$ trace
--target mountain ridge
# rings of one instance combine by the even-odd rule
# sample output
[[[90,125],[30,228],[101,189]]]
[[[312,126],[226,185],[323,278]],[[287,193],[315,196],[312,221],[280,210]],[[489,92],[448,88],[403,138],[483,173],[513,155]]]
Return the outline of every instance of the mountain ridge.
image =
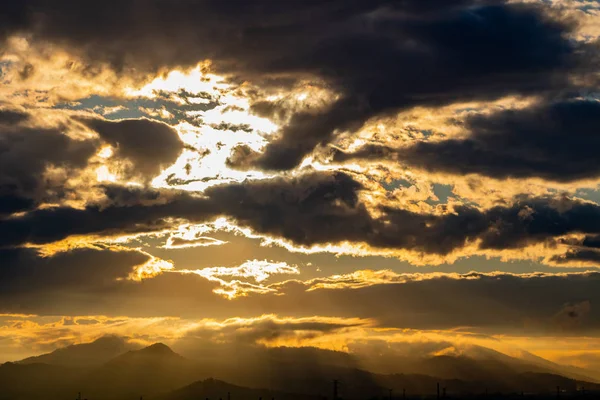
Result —
[[[79,368],[32,362],[9,363],[0,365],[0,385],[8,387],[6,399],[34,398],[57,399],[83,392],[90,398],[113,400],[144,397],[166,400],[190,400],[200,398],[218,398],[216,392],[223,398],[227,392],[234,392],[245,398],[275,397],[279,400],[315,399],[330,395],[332,379],[344,382],[340,389],[341,397],[352,399],[387,396],[389,388],[396,392],[406,390],[412,393],[433,394],[438,383],[454,393],[480,393],[486,390],[501,392],[536,392],[553,391],[557,386],[574,391],[581,382],[537,366],[527,367],[526,363],[512,363],[513,358],[502,353],[482,351],[478,359],[461,354],[449,355],[445,354],[422,358],[419,364],[398,366],[398,373],[384,374],[365,369],[349,353],[322,351],[316,348],[284,348],[268,349],[254,348],[252,353],[240,352],[220,365],[189,359],[174,351],[164,343],[157,343],[140,349],[127,351],[99,365]],[[86,354],[89,347],[74,345],[69,352],[81,351]],[[585,380],[585,387],[600,389],[600,385]],[[419,373],[419,369],[430,373]],[[35,385],[25,383],[35,381]]]

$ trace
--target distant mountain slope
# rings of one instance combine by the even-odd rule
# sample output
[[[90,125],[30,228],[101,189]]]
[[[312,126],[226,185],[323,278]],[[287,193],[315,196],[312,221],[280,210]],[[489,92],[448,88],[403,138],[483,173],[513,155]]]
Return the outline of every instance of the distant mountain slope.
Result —
[[[172,351],[168,346],[158,343],[140,350],[127,352],[92,370],[82,379],[79,385],[85,392],[96,398],[110,399],[117,398],[130,398],[137,399],[141,396],[153,396],[176,389],[205,377],[199,374],[197,363],[191,361]]]
[[[323,400],[318,396],[303,395],[265,389],[255,389],[229,384],[229,383],[213,379],[208,379],[203,381],[198,381],[179,389],[164,395],[157,397],[156,400],[182,400],[205,399],[225,400],[229,398],[233,400],[250,399],[257,400],[261,398],[265,400],[277,399],[278,400]]]
[[[65,394],[69,393],[69,386],[80,377],[82,372],[77,369],[53,365],[41,364],[28,364],[7,363],[0,365],[0,399],[45,399],[55,399],[64,398]],[[74,396],[78,393],[70,391]]]
[[[243,351],[223,358],[217,364],[215,354],[210,355],[213,362],[191,360],[176,353],[167,346],[159,343],[139,350],[127,351],[98,366],[86,367],[67,367],[60,365],[25,362],[0,364],[0,400],[57,400],[74,399],[80,391],[84,398],[105,400],[148,399],[171,400],[226,399],[229,392],[233,400],[257,400],[261,397],[265,400],[316,400],[332,396],[332,380],[339,380],[339,398],[352,399],[388,398],[390,388],[397,396],[405,390],[408,395],[435,395],[438,382],[450,395],[492,393],[555,393],[557,385],[570,392],[583,385],[589,390],[600,390],[600,385],[571,379],[498,353],[483,351],[470,357],[463,355],[406,358],[396,369],[402,371],[428,371],[428,373],[406,373],[386,374],[367,371],[350,354],[308,348],[255,349],[250,352]],[[89,354],[88,350],[98,347],[71,347],[67,352]],[[54,356],[45,359],[56,362]],[[60,357],[66,357],[63,352],[58,352]]]
[[[90,343],[73,345],[58,349],[50,353],[34,357],[27,358],[18,362],[20,364],[27,364],[38,363],[74,367],[87,367],[98,366],[130,350],[134,350],[140,347],[128,343],[122,338],[115,336],[104,336]]]

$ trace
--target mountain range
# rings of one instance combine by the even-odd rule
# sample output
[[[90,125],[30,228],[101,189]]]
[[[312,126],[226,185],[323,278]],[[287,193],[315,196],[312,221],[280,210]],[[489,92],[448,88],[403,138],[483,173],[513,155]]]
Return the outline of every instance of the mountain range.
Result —
[[[116,337],[103,337],[91,343],[68,346],[43,355],[0,365],[0,399],[75,399],[80,391],[83,398],[116,400],[127,399],[185,400],[199,399],[222,400],[254,399],[301,400],[321,400],[333,397],[332,381],[338,380],[338,395],[340,399],[390,398],[390,390],[397,395],[434,395],[438,385],[449,394],[512,393],[555,393],[557,385],[566,392],[573,392],[584,386],[588,390],[600,390],[600,385],[577,369],[563,367],[532,355],[527,360],[511,357],[490,349],[476,347],[467,355],[443,355],[424,357],[397,357],[395,362],[380,363],[375,356],[360,363],[348,353],[310,348],[265,348],[253,346],[241,349],[232,356],[219,358],[216,353],[194,354],[186,358],[160,342],[143,348]]]

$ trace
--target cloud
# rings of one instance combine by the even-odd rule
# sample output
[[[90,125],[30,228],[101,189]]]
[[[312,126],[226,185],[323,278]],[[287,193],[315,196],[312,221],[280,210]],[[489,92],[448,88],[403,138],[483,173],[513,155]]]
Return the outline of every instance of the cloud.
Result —
[[[430,255],[444,257],[453,255],[491,254],[544,245],[534,256],[541,259],[571,248],[560,240],[564,237],[583,233],[594,235],[599,233],[600,208],[595,204],[567,198],[557,199],[546,197],[532,198],[520,197],[512,204],[483,209],[465,205],[441,208],[436,213],[421,213],[387,205],[370,205],[360,198],[364,186],[346,173],[317,172],[288,178],[280,177],[214,186],[206,189],[202,196],[170,190],[154,190],[114,185],[105,187],[105,200],[81,209],[58,207],[41,209],[2,220],[0,224],[0,246],[44,245],[77,236],[108,237],[164,231],[178,225],[175,221],[197,223],[208,222],[224,215],[251,235],[260,235],[300,249],[309,249],[313,246],[358,246],[362,255],[382,250],[401,257],[403,251],[413,252],[415,258]]]
[[[59,307],[72,295],[76,293],[98,293],[113,286],[117,280],[127,278],[134,268],[147,262],[150,257],[146,254],[135,250],[123,249],[98,248],[94,249],[77,249],[67,252],[59,253],[50,257],[43,257],[34,249],[19,248],[0,250],[0,257],[3,261],[0,270],[0,284],[2,303],[1,309],[10,312],[16,309],[37,309],[40,299],[58,292],[63,292],[66,296],[56,296],[52,307]]]
[[[135,177],[140,177],[144,180],[148,181],[158,175],[161,171],[175,162],[182,151],[184,146],[175,129],[164,123],[147,119],[130,119],[111,121],[98,118],[78,118],[81,122],[98,133],[101,139],[114,149],[114,155],[119,159],[128,161],[132,164],[128,175]]]
[[[36,210],[26,214],[6,219],[0,222],[0,246],[20,246],[28,243],[40,245],[56,242],[72,236],[118,236],[135,233],[160,231],[171,227],[170,218],[186,218],[190,220],[203,220],[215,214],[204,200],[187,193],[129,188],[111,186],[106,188],[106,195],[109,199],[107,205],[99,204],[92,204],[82,209],[67,207],[56,207]],[[207,209],[204,213],[203,208]]]
[[[592,45],[570,40],[567,36],[576,29],[573,21],[552,19],[547,7],[537,4],[506,3],[501,1],[432,1],[425,6],[419,1],[390,2],[382,0],[365,3],[356,1],[336,1],[325,4],[288,4],[275,6],[270,2],[236,5],[235,10],[212,2],[174,4],[159,0],[145,4],[143,16],[139,14],[135,0],[121,2],[118,13],[104,3],[82,6],[65,0],[48,7],[45,2],[32,0],[10,10],[16,22],[4,27],[5,33],[27,35],[33,43],[56,45],[101,70],[100,66],[107,66],[123,75],[148,75],[167,69],[193,66],[203,60],[210,60],[212,69],[237,81],[249,81],[261,87],[292,86],[301,81],[322,82],[339,97],[320,112],[295,112],[279,134],[251,164],[255,167],[280,170],[293,168],[319,144],[328,142],[340,131],[356,131],[370,118],[388,115],[418,105],[432,106],[473,99],[487,100],[514,94],[542,94],[587,86],[582,77],[594,69],[595,58],[590,56]],[[203,40],[210,34],[212,41]]]
[[[315,70],[340,93],[339,99],[319,113],[297,113],[291,116],[288,123],[280,132],[280,137],[269,143],[261,155],[250,155],[250,165],[270,170],[286,170],[295,167],[318,145],[330,142],[337,132],[356,131],[370,118],[385,116],[416,106],[437,106],[465,100],[488,100],[515,94],[530,94],[561,90],[570,87],[571,83],[556,77],[561,69],[565,75],[578,63],[574,48],[562,35],[569,30],[567,26],[545,18],[540,9],[518,5],[454,9],[442,15],[412,16],[390,12],[373,12],[366,23],[368,28],[363,30],[351,26],[340,35],[319,46],[302,60],[290,59],[310,71]],[[243,161],[235,160],[243,167],[247,167]],[[376,70],[372,61],[377,59]]]
[[[559,326],[563,330],[575,330],[581,327],[585,322],[585,320],[591,310],[591,302],[588,300],[573,304],[565,304],[563,308],[558,313],[553,316],[553,322]]]
[[[236,267],[211,267],[193,270],[177,270],[172,272],[184,274],[195,274],[203,277],[211,281],[218,282],[221,287],[214,289],[215,293],[223,295],[231,299],[240,296],[246,296],[251,293],[266,293],[274,291],[269,286],[262,283],[267,280],[273,275],[298,275],[300,272],[297,266],[291,266],[284,262],[276,262],[256,259],[254,260],[249,260]]]
[[[219,323],[208,321],[196,329],[187,332],[187,338],[200,338],[204,339],[211,338],[221,341],[255,344],[272,344],[282,340],[287,341],[309,339],[319,336],[333,335],[344,329],[370,325],[371,321],[366,319],[325,317],[321,316],[294,318],[290,317],[281,317],[274,315],[264,315],[254,318],[231,318]]]
[[[270,308],[275,313],[309,312],[324,315],[353,316],[372,319],[381,327],[404,329],[457,329],[464,327],[471,332],[485,334],[562,335],[595,335],[599,329],[594,304],[600,301],[596,292],[600,283],[600,275],[596,272],[514,274],[501,272],[456,274],[452,273],[431,273],[397,274],[390,271],[359,271],[349,274],[304,280],[291,280],[271,285],[278,293],[260,296],[277,299]],[[256,295],[244,299],[245,307],[265,301]]]
[[[333,160],[340,161],[361,158],[380,161],[393,159],[425,170],[459,175],[472,174],[484,175],[498,179],[536,177],[551,181],[566,182],[599,177],[600,171],[593,149],[598,145],[600,138],[596,133],[600,112],[600,102],[593,100],[564,100],[550,103],[540,103],[524,109],[514,110],[505,110],[490,114],[469,116],[465,121],[466,137],[435,141],[422,141],[408,147],[396,149],[378,145],[369,145],[349,153],[337,152]]]
[[[192,247],[203,247],[217,245],[222,245],[227,243],[225,242],[214,238],[208,237],[198,237],[191,239],[170,236],[167,242],[164,247],[171,249],[180,249]]]
[[[87,165],[88,161],[96,151],[97,145],[93,140],[78,140],[69,135],[69,129],[64,121],[43,126],[37,125],[28,112],[5,109],[0,114],[0,215],[29,210],[43,202],[51,202],[68,197],[72,189],[65,183]],[[53,174],[52,170],[61,172]]]
[[[101,195],[96,171],[101,167],[120,170],[121,178],[136,179],[148,182],[160,173],[162,169],[176,161],[183,148],[183,144],[174,129],[163,123],[146,119],[130,119],[113,122],[98,118],[82,117],[74,113],[58,111],[27,111],[15,109],[1,109],[0,114],[0,215],[33,210],[41,206],[75,204],[81,206]],[[100,155],[107,145],[112,147],[112,152],[106,156]],[[82,120],[88,127],[88,131],[79,124]]]

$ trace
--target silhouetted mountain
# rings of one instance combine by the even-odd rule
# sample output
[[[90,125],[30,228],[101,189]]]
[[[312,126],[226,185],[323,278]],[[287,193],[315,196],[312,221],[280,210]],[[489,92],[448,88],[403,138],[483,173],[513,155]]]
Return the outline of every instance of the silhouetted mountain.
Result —
[[[46,364],[76,367],[87,367],[98,366],[129,350],[133,350],[140,347],[128,343],[122,338],[115,336],[104,336],[90,343],[71,345],[64,348],[58,349],[50,353],[28,358],[18,362],[22,364],[42,363]]]
[[[169,347],[160,343],[135,351],[130,351],[115,358],[100,367],[92,369],[82,380],[80,385],[84,391],[97,398],[138,398],[142,395],[151,396],[174,390],[202,378],[198,373],[197,364],[172,351]]]
[[[0,399],[44,399],[61,398],[62,394],[67,393],[69,384],[78,379],[82,372],[75,369],[61,366],[34,363],[28,364],[6,363],[0,366]]]
[[[254,389],[230,384],[219,380],[212,379],[208,379],[203,381],[198,381],[167,394],[160,396],[155,400],[178,400],[213,399],[220,399],[224,400],[228,398],[240,400],[241,399],[261,399],[269,400],[274,398],[278,400],[321,400],[322,398],[315,396],[303,395],[265,389]]]
[[[333,379],[339,380],[339,398],[356,399],[388,398],[390,388],[398,395],[405,389],[408,395],[422,394],[434,395],[438,383],[450,394],[480,394],[487,390],[491,393],[554,393],[557,386],[571,392],[583,384],[588,390],[599,390],[600,386],[589,382],[580,382],[548,371],[540,365],[536,365],[483,348],[476,348],[467,356],[465,352],[431,357],[418,357],[392,358],[400,362],[395,367],[400,373],[387,374],[368,371],[352,354],[309,348],[281,348],[269,349],[253,346],[241,346],[227,357],[218,357],[219,351],[208,352],[209,360],[191,360],[182,356],[163,344],[158,343],[142,349],[128,351],[115,357],[99,366],[70,368],[61,365],[33,363],[29,359],[22,363],[8,363],[0,366],[0,399],[42,399],[46,400],[74,398],[81,391],[84,398],[114,400],[137,399],[141,396],[163,400],[226,399],[227,392],[236,396],[231,400],[269,398],[297,400],[331,397]],[[54,362],[71,353],[77,355],[95,353],[87,350],[100,348],[96,341],[88,347],[75,346],[40,357]]]
[[[600,371],[596,371],[588,370],[574,366],[568,365],[561,365],[542,358],[526,351],[521,351],[519,360],[521,360],[531,365],[536,365],[548,371],[568,377],[576,380],[587,381],[598,383],[600,383]]]
[[[494,380],[504,375],[529,372],[540,373],[548,373],[562,375],[573,379],[594,382],[593,374],[583,370],[568,366],[563,366],[525,352],[521,358],[512,357],[498,351],[480,346],[472,345],[459,349],[454,354],[431,356],[397,356],[385,354],[372,355],[368,354],[361,360],[365,369],[383,374],[416,374],[433,376],[445,379],[457,379],[470,381],[475,380]]]

